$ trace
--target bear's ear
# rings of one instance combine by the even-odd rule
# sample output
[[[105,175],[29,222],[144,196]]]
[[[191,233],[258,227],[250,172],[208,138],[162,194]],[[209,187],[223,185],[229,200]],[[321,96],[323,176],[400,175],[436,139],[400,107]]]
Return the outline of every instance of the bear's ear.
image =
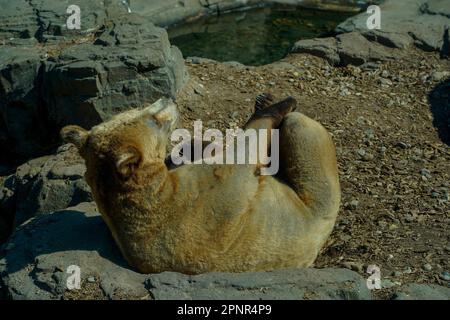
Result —
[[[142,161],[142,155],[140,151],[134,147],[130,146],[124,150],[119,152],[116,158],[115,164],[118,173],[121,178],[126,179],[132,176],[136,169],[141,165]]]
[[[175,129],[178,121],[179,116],[177,107],[175,103],[171,99],[165,98],[161,98],[151,105],[144,109],[144,113],[151,117],[148,125],[152,125],[154,120],[159,127],[160,128],[168,131]]]
[[[70,126],[66,126],[61,130],[60,134],[63,140],[64,141],[68,143],[72,143],[79,149],[81,149],[85,144],[89,135],[89,132],[83,128],[80,127],[75,125],[68,125]]]

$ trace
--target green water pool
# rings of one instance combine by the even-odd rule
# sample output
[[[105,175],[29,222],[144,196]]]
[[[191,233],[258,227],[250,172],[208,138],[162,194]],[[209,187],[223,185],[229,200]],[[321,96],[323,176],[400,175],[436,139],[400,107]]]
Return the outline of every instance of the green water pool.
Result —
[[[170,28],[168,32],[171,43],[179,47],[185,58],[194,56],[212,59],[219,61],[236,61],[248,65],[264,65],[282,59],[297,40],[329,36],[338,24],[355,14],[354,12],[338,12],[318,10],[298,7],[276,5],[262,8],[254,8],[250,10],[205,17],[192,22]]]

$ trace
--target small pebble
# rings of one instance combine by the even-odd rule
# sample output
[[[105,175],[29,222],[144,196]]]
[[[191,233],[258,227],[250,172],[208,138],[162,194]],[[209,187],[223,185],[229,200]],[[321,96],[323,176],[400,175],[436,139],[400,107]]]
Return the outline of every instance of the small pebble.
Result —
[[[356,209],[358,207],[359,203],[359,201],[357,200],[353,200],[349,203],[348,208],[351,209]]]
[[[390,86],[392,85],[392,81],[388,80],[390,79],[381,78],[380,77],[379,82],[382,86]]]
[[[408,145],[406,143],[402,142],[397,142],[395,146],[402,149],[407,149],[408,147]]]
[[[446,271],[445,271],[441,273],[439,277],[443,280],[446,281],[450,281],[450,273]]]
[[[433,269],[431,265],[428,263],[427,263],[423,265],[423,269],[426,271],[431,271]]]
[[[437,192],[433,191],[431,194],[431,197],[434,198],[439,198],[440,194]]]
[[[402,276],[404,274],[400,271],[394,271],[393,274],[393,276],[398,277]]]
[[[372,129],[367,129],[369,130],[365,130],[365,135],[367,139],[373,139],[374,137],[374,133]]]
[[[434,81],[440,81],[449,76],[450,74],[450,72],[446,71],[434,71],[431,75],[431,79]]]
[[[340,92],[340,95],[343,96],[347,96],[351,94],[348,88],[342,88]]]
[[[95,283],[96,280],[95,277],[94,277],[90,276],[92,277],[88,277],[87,281],[90,283]]]
[[[366,152],[364,149],[358,149],[357,152],[360,157],[361,157],[365,156]]]
[[[411,268],[412,267],[408,267],[402,272],[405,274],[411,274],[413,272]]]
[[[423,168],[422,170],[421,168],[421,175],[427,178],[427,179],[431,178],[431,172],[427,169]]]

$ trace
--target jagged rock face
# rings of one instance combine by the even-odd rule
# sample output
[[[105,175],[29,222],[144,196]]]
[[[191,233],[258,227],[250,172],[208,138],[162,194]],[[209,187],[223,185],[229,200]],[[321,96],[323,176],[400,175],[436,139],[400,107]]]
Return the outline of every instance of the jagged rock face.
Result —
[[[308,53],[326,59],[332,65],[339,66],[354,65],[358,66],[366,63],[379,61],[394,60],[401,56],[402,52],[394,49],[388,48],[378,43],[370,41],[365,37],[359,33],[355,32],[341,34],[336,37],[324,38],[319,38],[308,40],[303,40],[296,42],[292,49],[292,53]]]
[[[422,0],[418,1],[400,0],[394,1],[390,0],[381,5],[381,30],[369,31],[367,27],[367,14],[361,14],[347,20],[338,26],[336,31],[340,33],[345,33],[355,31],[365,34],[369,32],[379,36],[381,40],[388,40],[393,43],[401,43],[402,46],[412,42],[418,47],[427,51],[441,51],[444,40],[445,27],[449,25],[450,19],[448,1],[444,0]],[[402,37],[401,41],[398,37]]]
[[[368,30],[366,22],[369,16],[365,12],[345,21],[336,28],[337,36],[332,38],[315,39],[298,41],[293,47],[292,52],[297,53],[307,53],[324,58],[332,65],[343,66],[350,64],[355,65],[360,65],[371,62],[394,60],[403,54],[402,50],[413,44],[419,48],[428,51],[441,51],[443,55],[448,55],[448,33],[446,29],[450,22],[450,16],[448,12],[448,6],[443,5],[443,0],[423,0],[412,3],[408,0],[400,0],[398,1],[386,1],[381,7],[381,29]]]
[[[0,156],[0,161],[3,162],[18,158],[26,158],[38,154],[45,145],[49,143],[48,134],[49,130],[46,126],[46,120],[45,111],[40,99],[39,85],[41,70],[41,50],[28,47],[13,47],[1,46],[0,51],[0,142],[3,149]]]
[[[134,17],[131,25],[128,19],[116,21],[113,27],[103,32],[94,42],[72,46],[62,51],[58,58],[45,62],[45,69],[43,79],[43,98],[49,114],[49,119],[59,127],[69,124],[78,124],[87,128],[107,119],[112,115],[124,110],[135,107],[141,107],[163,96],[168,96],[175,98],[178,91],[182,87],[186,77],[183,60],[181,53],[177,48],[170,45],[166,31],[144,21],[138,17]]]
[[[58,152],[52,156],[46,156],[34,159],[18,167],[15,174],[8,176],[0,187],[0,221],[2,222],[0,226],[0,245],[6,238],[14,226],[19,226],[24,222],[37,215],[46,214],[75,205],[81,202],[92,201],[90,189],[84,179],[85,167],[84,162],[73,145],[64,145],[58,149]]]
[[[414,283],[406,285],[399,290],[393,295],[393,299],[398,300],[450,300],[450,288],[433,284],[429,285],[423,284],[417,284]]]
[[[5,45],[0,47],[0,141],[7,151],[0,156],[0,163],[18,163],[49,152],[59,143],[59,129],[66,124],[76,124],[89,128],[126,109],[145,106],[163,96],[175,97],[186,81],[187,74],[181,52],[170,45],[166,31],[153,25],[150,21],[135,14],[128,14],[118,1],[81,1],[76,3],[81,7],[82,27],[80,31],[68,30],[65,24],[67,18],[66,9],[71,3],[64,1],[33,0],[1,3],[0,40]]]

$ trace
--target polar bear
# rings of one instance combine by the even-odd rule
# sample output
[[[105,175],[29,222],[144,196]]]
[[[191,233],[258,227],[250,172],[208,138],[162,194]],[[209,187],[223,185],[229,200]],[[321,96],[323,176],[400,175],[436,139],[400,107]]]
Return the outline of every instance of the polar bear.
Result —
[[[166,152],[169,134],[176,126],[178,115],[176,103],[168,99],[162,99],[147,107],[124,112],[88,130],[73,125],[62,128],[61,133],[63,139],[76,145],[87,166],[85,178],[92,190],[94,199],[102,216],[125,259],[141,273],[156,273],[167,271],[195,274],[214,271],[227,272],[263,271],[282,268],[311,266],[334,227],[340,203],[340,188],[334,142],[324,126],[295,110],[296,100],[290,97],[275,104],[273,96],[268,94],[257,97],[255,112],[244,128],[279,129],[280,172],[274,176],[259,175],[258,164],[232,165],[207,165],[189,164],[172,167],[167,165]]]

